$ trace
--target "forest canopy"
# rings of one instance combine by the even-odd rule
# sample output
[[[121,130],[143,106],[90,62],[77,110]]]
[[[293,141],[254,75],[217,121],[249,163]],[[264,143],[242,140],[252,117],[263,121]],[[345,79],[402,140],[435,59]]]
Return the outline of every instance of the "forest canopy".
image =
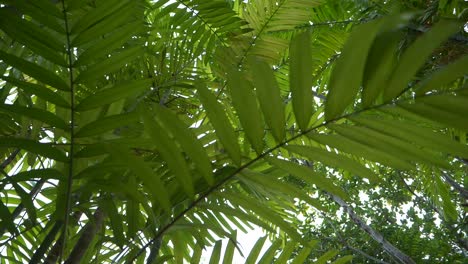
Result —
[[[246,263],[463,263],[467,260],[468,152],[467,138],[468,126],[468,2],[459,0],[413,0],[409,1],[335,0],[0,0],[0,263],[235,263],[234,254],[242,254]],[[245,250],[238,234],[255,229],[263,232],[251,250]]]

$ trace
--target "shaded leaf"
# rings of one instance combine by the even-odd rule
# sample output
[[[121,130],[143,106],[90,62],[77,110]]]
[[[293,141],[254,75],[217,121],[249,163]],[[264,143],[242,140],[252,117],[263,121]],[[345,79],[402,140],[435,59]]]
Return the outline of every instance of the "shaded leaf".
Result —
[[[374,118],[352,117],[351,120],[377,130],[380,132],[384,133],[407,140],[424,147],[435,149],[458,156],[468,158],[468,146],[459,143],[450,138],[442,133],[438,133],[428,128],[421,127],[408,122],[393,120],[388,120],[380,118]]]
[[[0,225],[0,229],[2,229],[6,228],[10,233],[14,234],[18,234],[18,232],[15,225],[13,217],[8,208],[0,199],[0,220],[1,218]]]
[[[21,203],[24,207],[25,208],[29,218],[33,224],[33,225],[36,224],[36,220],[37,216],[35,207],[33,203],[33,201],[34,197],[32,196],[23,189],[18,183],[14,182],[12,182],[12,186],[13,185],[16,192],[20,197],[21,199]]]
[[[145,128],[152,139],[154,144],[159,152],[162,156],[165,161],[168,165],[169,169],[174,172],[176,178],[179,182],[179,184],[190,198],[193,198],[195,195],[194,185],[193,180],[188,168],[185,160],[182,155],[180,150],[174,142],[165,132],[165,129],[156,122],[151,117],[144,109],[141,113]]]
[[[337,195],[344,199],[347,199],[347,194],[340,188],[334,185],[331,180],[321,175],[306,167],[289,161],[272,158],[267,158],[268,162],[277,168],[289,173],[298,178],[310,184],[314,184],[319,188],[326,191]]]
[[[212,124],[218,137],[235,164],[240,164],[241,161],[240,148],[238,144],[237,137],[232,126],[221,105],[217,102],[215,96],[201,83],[197,83],[197,89],[201,101]]]
[[[390,77],[396,62],[397,57],[396,56],[397,49],[400,41],[401,33],[399,32],[384,32],[376,37],[368,56],[365,68],[363,79],[362,102],[364,107],[369,107],[383,91],[382,87],[384,87]]]
[[[126,81],[128,82],[121,83],[106,89],[104,89],[90,95],[79,102],[75,109],[77,111],[84,111],[92,109],[115,102],[122,99],[139,94],[146,90],[150,89],[152,83],[152,79],[141,79],[143,80]]]
[[[142,54],[143,48],[139,46],[124,49],[120,53],[115,53],[110,57],[88,67],[84,71],[80,72],[74,81],[77,83],[95,82],[96,79],[104,77],[104,75],[114,72],[123,67],[128,63],[135,60]]]
[[[433,52],[433,50],[443,43],[446,39],[460,29],[461,24],[455,21],[443,20],[433,26],[430,30],[415,41],[403,54],[389,82],[384,91],[384,101],[388,101],[400,95],[407,87],[407,85]]]
[[[75,137],[78,138],[96,136],[114,129],[128,125],[134,124],[139,121],[139,117],[138,113],[134,112],[129,112],[131,113],[126,113],[117,115],[107,116],[92,122],[83,126],[75,133]]]
[[[0,104],[0,111],[8,112],[13,114],[17,114],[36,120],[43,122],[51,126],[65,130],[66,131],[70,129],[67,123],[56,115],[43,109],[25,107],[16,105]]]
[[[448,65],[443,67],[421,82],[416,91],[416,94],[419,96],[423,95],[425,92],[430,91],[439,90],[445,85],[467,74],[468,74],[468,55],[466,55],[453,62]]]
[[[125,240],[123,226],[123,220],[117,209],[117,208],[114,202],[109,198],[105,198],[101,200],[101,204],[106,213],[110,220],[110,222],[113,232],[113,237],[117,245],[122,248],[125,244]]]
[[[41,169],[31,170],[20,172],[14,175],[4,179],[5,181],[12,182],[30,181],[37,178],[42,179],[54,179],[61,180],[65,179],[65,176],[61,172],[56,169],[51,168],[47,168],[45,169]]]
[[[256,152],[259,154],[263,151],[263,123],[260,114],[260,110],[258,106],[252,85],[244,78],[242,73],[232,69],[228,74],[228,85],[231,95],[233,104],[235,108],[240,121],[244,129],[246,135]]]
[[[439,156],[420,148],[416,148],[408,141],[399,139],[392,136],[389,136],[367,128],[344,125],[330,125],[328,126],[344,136],[360,142],[361,143],[381,150],[410,162],[421,162],[430,165],[436,165],[445,168],[450,168],[450,164]]]
[[[45,84],[47,84],[55,88],[66,91],[70,91],[69,85],[60,77],[54,73],[49,70],[42,67],[36,64],[0,50],[0,59],[6,63]]]
[[[69,108],[70,104],[61,96],[57,93],[41,85],[29,82],[22,81],[18,79],[8,76],[0,76],[0,78],[16,86],[21,89],[27,93],[31,93],[44,100],[65,108]]]
[[[379,19],[368,23],[357,26],[354,28],[346,43],[338,60],[332,71],[329,83],[329,90],[325,104],[325,118],[327,121],[335,118],[342,114],[348,106],[352,103],[360,88],[365,67],[367,56],[381,22]]]
[[[280,90],[272,70],[268,64],[261,60],[253,60],[249,63],[252,65],[253,81],[256,87],[256,92],[266,123],[271,130],[278,143],[282,142],[285,136],[285,122],[284,105],[280,96]]]
[[[210,185],[214,185],[214,179],[212,171],[211,163],[207,153],[200,142],[196,137],[178,117],[170,110],[160,106],[155,106],[156,117],[173,135],[175,140],[179,142],[181,147],[194,162],[199,171],[205,179]]]
[[[362,144],[358,141],[355,141],[343,136],[335,134],[331,135],[317,134],[308,133],[308,137],[315,141],[328,146],[339,149],[339,150],[347,153],[352,154],[358,157],[363,157],[367,159],[372,161],[376,161],[383,164],[404,170],[410,170],[414,169],[414,165],[402,159],[397,156],[392,155],[383,150],[379,150],[373,147],[366,144]]]
[[[40,143],[33,140],[17,138],[7,137],[3,137],[5,138],[0,139],[0,147],[16,148],[20,148],[55,160],[63,162],[68,162],[69,160],[63,152],[58,149],[53,147],[49,144],[45,143]]]
[[[312,92],[313,76],[313,63],[311,51],[310,34],[306,31],[294,37],[291,42],[290,51],[290,68],[289,75],[292,104],[298,126],[303,130],[307,130],[309,122],[313,112],[313,96]]]

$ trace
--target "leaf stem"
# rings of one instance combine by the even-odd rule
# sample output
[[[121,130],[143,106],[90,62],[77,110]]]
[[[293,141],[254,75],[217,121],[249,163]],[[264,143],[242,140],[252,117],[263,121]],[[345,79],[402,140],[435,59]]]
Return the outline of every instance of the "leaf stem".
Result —
[[[75,122],[74,101],[74,87],[73,78],[74,80],[73,71],[73,60],[68,21],[67,12],[65,6],[65,1],[61,0],[62,6],[62,10],[64,17],[67,46],[66,49],[68,60],[69,81],[70,85],[70,143],[69,162],[68,175],[66,189],[66,200],[64,220],[61,248],[59,255],[59,263],[61,263],[66,246],[67,236],[67,229],[69,222],[69,216],[71,209],[71,201],[73,170],[73,164],[74,142],[74,126]]]

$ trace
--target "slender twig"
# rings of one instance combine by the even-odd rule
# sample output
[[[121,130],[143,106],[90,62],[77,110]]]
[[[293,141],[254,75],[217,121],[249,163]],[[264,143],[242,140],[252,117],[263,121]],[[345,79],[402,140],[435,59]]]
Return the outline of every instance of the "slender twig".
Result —
[[[366,224],[364,220],[354,212],[353,208],[344,201],[339,197],[331,193],[328,193],[331,198],[338,204],[343,208],[353,222],[361,229],[367,233],[377,242],[382,246],[384,250],[388,253],[394,258],[400,262],[406,264],[415,264],[414,260],[392,244],[386,240],[384,236],[376,230],[367,224]]]
[[[66,246],[67,234],[67,229],[69,222],[69,216],[71,209],[71,201],[73,169],[74,142],[74,127],[75,123],[74,98],[74,92],[73,60],[73,56],[70,38],[70,32],[68,22],[68,18],[64,0],[61,0],[62,6],[63,15],[64,17],[67,46],[66,48],[68,60],[69,81],[70,87],[70,140],[69,163],[68,174],[66,190],[66,199],[64,220],[62,242],[62,247],[59,254],[59,262],[61,262]]]

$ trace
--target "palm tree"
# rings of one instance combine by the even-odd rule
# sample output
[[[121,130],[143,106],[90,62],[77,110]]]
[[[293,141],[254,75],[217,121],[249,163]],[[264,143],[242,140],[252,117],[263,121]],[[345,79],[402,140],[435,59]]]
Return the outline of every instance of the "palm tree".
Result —
[[[237,246],[236,233],[248,226],[258,226],[265,230],[273,242],[265,254],[258,256],[266,237],[260,238],[246,262],[304,263],[318,243],[298,230],[299,200],[310,210],[329,212],[330,197],[344,208],[356,198],[339,185],[346,177],[353,176],[355,181],[374,189],[387,179],[378,172],[383,168],[431,176],[442,190],[454,186],[445,176],[457,184],[467,171],[461,165],[468,156],[466,141],[468,93],[466,87],[468,57],[445,46],[455,41],[464,42],[463,22],[455,17],[462,11],[459,6],[447,6],[446,18],[420,21],[420,16],[395,11],[391,4],[374,4],[370,2],[302,0],[211,1],[191,0],[12,1],[3,0],[0,6],[0,64],[1,68],[0,143],[2,158],[2,188],[0,204],[2,238],[1,263],[92,263],[164,263],[199,262],[202,250],[213,245],[209,263],[230,263]],[[410,257],[388,241],[373,227],[366,225],[356,216],[352,219],[398,262],[414,263]],[[455,222],[459,217],[450,196],[428,189],[436,200],[443,199],[441,207]],[[350,262],[353,257],[330,249],[321,260],[337,256],[336,263]],[[222,237],[229,241],[223,250]]]

